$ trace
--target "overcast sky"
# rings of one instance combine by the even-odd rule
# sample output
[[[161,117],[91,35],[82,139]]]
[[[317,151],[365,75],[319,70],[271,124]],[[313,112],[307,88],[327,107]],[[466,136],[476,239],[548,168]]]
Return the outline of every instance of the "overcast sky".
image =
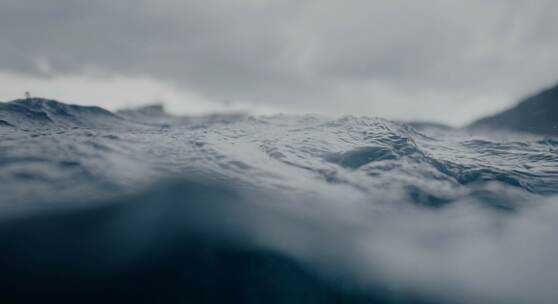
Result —
[[[87,1],[65,0],[0,0],[0,101],[20,97],[26,89],[33,94],[81,104],[97,104],[111,109],[148,103],[158,100],[165,102],[172,111],[196,113],[218,109],[246,109],[264,113],[277,111],[367,115],[404,119],[435,120],[457,125],[512,105],[520,98],[558,82],[558,0],[421,0],[198,0],[103,0]]]

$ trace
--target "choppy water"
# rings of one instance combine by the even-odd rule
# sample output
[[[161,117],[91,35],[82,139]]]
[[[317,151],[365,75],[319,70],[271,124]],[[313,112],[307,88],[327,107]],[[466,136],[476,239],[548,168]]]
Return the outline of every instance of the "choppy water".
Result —
[[[455,303],[554,303],[558,296],[558,266],[554,261],[558,254],[558,140],[539,136],[507,133],[470,135],[466,131],[436,128],[418,130],[406,124],[370,117],[271,116],[219,115],[200,117],[171,117],[156,107],[113,113],[101,109],[65,105],[54,101],[35,99],[0,104],[0,243],[0,265],[4,270],[0,280],[10,298],[31,300],[36,295],[66,300],[135,298],[141,302],[164,301],[268,303],[318,302]]]

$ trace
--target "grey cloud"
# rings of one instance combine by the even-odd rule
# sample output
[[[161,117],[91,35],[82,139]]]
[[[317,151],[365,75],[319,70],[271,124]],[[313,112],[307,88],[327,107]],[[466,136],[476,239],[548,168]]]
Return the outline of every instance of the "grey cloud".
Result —
[[[362,0],[340,1],[253,1],[175,1],[141,1],[0,0],[0,34],[2,41],[0,52],[0,71],[49,75],[79,73],[88,68],[97,68],[119,75],[146,75],[164,80],[219,101],[248,101],[307,111],[338,112],[339,104],[344,104],[346,113],[387,114],[397,117],[407,117],[405,103],[421,102],[430,106],[446,104],[446,109],[475,96],[501,94],[512,99],[556,81],[558,42],[556,36],[558,3],[550,0],[529,1],[406,1]],[[397,92],[399,103],[391,103],[388,92]],[[423,117],[440,114],[424,112]]]

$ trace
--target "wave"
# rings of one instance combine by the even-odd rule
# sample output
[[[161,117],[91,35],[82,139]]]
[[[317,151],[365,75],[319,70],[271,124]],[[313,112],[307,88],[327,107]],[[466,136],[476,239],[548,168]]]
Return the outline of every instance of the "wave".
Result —
[[[4,103],[0,103],[0,116],[5,124],[22,128],[70,127],[82,127],[103,128],[118,123],[120,119],[112,113],[99,107],[90,107],[71,105],[66,104],[53,100],[37,98],[31,98]]]
[[[487,302],[500,303],[549,302],[556,297],[552,285],[558,278],[558,270],[552,261],[558,250],[552,239],[558,230],[555,219],[558,188],[558,149],[553,137],[509,133],[471,136],[465,130],[420,127],[378,118],[350,116],[334,119],[313,115],[252,116],[237,114],[180,117],[167,114],[158,106],[112,113],[101,108],[74,106],[42,99],[32,99],[0,104],[0,244],[0,284],[6,288],[5,298],[33,300],[46,298],[70,302],[134,299],[140,302],[199,302],[288,303],[295,302],[456,303]]]

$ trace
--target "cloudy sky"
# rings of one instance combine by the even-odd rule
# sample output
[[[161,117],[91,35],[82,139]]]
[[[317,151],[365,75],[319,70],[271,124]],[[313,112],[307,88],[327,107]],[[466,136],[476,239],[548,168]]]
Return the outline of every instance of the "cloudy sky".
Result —
[[[172,112],[191,113],[227,109],[253,111],[257,113],[284,112],[312,112],[332,115],[353,114],[403,119],[435,120],[457,125],[510,106],[520,98],[558,82],[558,2],[554,0],[422,0],[319,0],[105,0],[87,1],[65,0],[0,0],[0,100],[19,98],[27,89],[33,94],[79,104],[96,104],[112,109],[163,101]]]

